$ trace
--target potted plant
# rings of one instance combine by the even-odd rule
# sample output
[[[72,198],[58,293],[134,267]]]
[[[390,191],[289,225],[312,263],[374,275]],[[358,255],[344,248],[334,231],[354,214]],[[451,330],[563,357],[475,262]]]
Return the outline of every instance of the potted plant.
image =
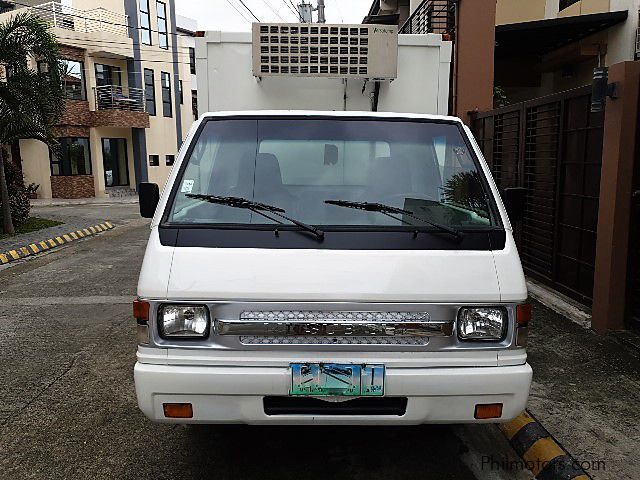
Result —
[[[33,183],[31,183],[25,187],[26,192],[29,198],[32,199],[37,199],[37,191],[41,185]]]

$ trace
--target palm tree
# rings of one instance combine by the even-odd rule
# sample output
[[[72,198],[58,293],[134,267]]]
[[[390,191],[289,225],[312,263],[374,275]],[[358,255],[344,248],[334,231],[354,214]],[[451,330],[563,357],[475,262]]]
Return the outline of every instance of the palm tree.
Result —
[[[0,74],[0,146],[12,143],[20,139],[37,139],[55,148],[57,141],[53,136],[51,127],[57,122],[64,111],[64,98],[62,86],[62,73],[63,69],[59,54],[58,44],[47,23],[31,13],[18,13],[0,25],[0,66],[4,67],[4,79]],[[9,196],[4,171],[4,151],[0,147],[0,199],[2,203],[3,225],[4,233],[14,234],[9,203]],[[27,66],[35,61],[44,68],[33,69]]]

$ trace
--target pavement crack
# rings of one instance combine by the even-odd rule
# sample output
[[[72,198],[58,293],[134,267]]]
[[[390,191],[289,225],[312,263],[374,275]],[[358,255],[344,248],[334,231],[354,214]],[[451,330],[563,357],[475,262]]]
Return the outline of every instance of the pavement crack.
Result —
[[[36,401],[41,397],[52,387],[68,373],[74,366],[79,356],[82,355],[83,351],[80,351],[74,354],[69,363],[61,373],[54,377],[52,381],[51,381],[24,405],[17,414],[9,416],[3,421],[1,425],[4,426],[8,424],[11,421],[15,420],[19,417]]]

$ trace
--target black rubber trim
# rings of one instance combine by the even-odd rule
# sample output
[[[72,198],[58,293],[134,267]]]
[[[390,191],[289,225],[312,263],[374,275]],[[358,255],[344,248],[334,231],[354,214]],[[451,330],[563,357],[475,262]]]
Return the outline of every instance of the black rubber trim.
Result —
[[[208,226],[180,228],[159,226],[159,233],[161,245],[176,247],[292,249],[345,250],[468,250],[479,251],[500,250],[504,249],[506,236],[504,230],[489,230],[464,233],[464,237],[459,242],[445,233],[421,232],[416,237],[412,231],[350,231],[325,229],[325,240],[319,241],[313,236],[299,230],[279,229],[277,236],[272,225],[261,228],[246,229],[234,225],[226,228],[222,226],[214,227]]]
[[[333,415],[356,416],[360,415],[375,416],[402,416],[406,413],[407,397],[388,397],[376,398],[370,397],[358,398],[341,402],[333,402],[321,400],[316,398],[298,397],[282,397],[270,396],[263,399],[264,409],[265,414],[269,416],[286,415]]]

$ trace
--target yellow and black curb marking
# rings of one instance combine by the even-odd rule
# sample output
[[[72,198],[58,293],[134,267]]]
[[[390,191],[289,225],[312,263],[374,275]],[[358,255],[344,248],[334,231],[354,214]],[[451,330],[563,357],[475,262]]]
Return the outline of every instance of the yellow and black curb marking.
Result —
[[[586,480],[590,478],[573,458],[558,444],[544,427],[532,416],[528,412],[524,411],[516,418],[510,422],[500,425],[501,429],[518,455],[522,458],[525,464],[533,473],[537,480]]]
[[[67,244],[80,239],[93,236],[97,234],[115,228],[112,223],[105,221],[105,222],[85,228],[46,240],[34,243],[8,251],[4,253],[0,253],[0,266],[20,259],[38,254],[42,252],[54,249],[62,245]]]

